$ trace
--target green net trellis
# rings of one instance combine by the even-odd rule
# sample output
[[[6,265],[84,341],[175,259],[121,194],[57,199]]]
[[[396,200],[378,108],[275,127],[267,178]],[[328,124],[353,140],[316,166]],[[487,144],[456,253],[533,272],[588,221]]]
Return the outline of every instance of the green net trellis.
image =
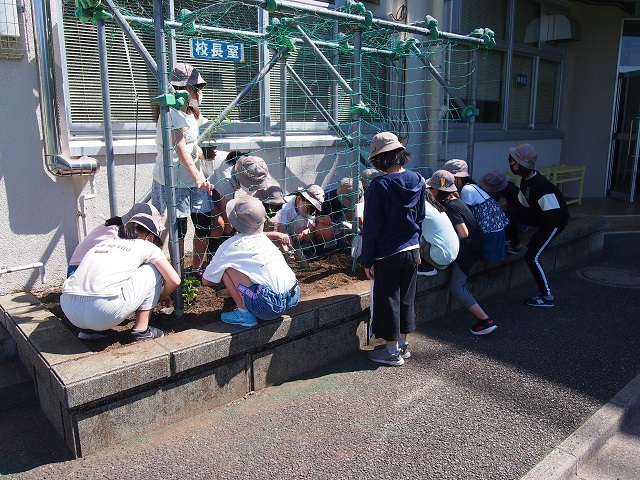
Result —
[[[474,57],[480,50],[480,63],[490,61],[490,56],[480,43],[466,42],[455,36],[439,36],[436,25],[429,17],[419,26],[432,29],[429,35],[419,35],[378,23],[362,5],[350,1],[338,10],[360,16],[361,20],[327,18],[306,6],[278,10],[278,2],[179,0],[163,4],[166,24],[164,31],[172,58],[196,66],[207,83],[200,112],[214,123],[203,126],[200,141],[215,141],[220,150],[250,152],[267,160],[270,172],[287,194],[312,184],[319,184],[327,192],[336,188],[342,178],[357,178],[366,167],[367,146],[374,133],[386,130],[395,132],[414,155],[414,168],[424,175],[447,158],[466,157],[468,145],[449,147],[446,138],[456,123],[470,124],[477,113],[468,101],[473,98]],[[98,60],[95,29],[90,16],[109,12],[98,0],[65,0],[63,15],[72,123],[98,123],[102,121]],[[105,15],[113,122],[155,124],[157,118],[150,100],[158,95],[158,83],[117,24]],[[153,0],[117,1],[112,3],[127,20],[151,56],[155,56]],[[193,58],[192,39],[199,39],[208,46],[225,43],[241,45],[242,61]],[[305,253],[308,260],[338,249],[348,249],[358,227],[354,221],[351,229],[336,229],[339,239],[326,244],[314,244]],[[276,50],[285,48],[289,50],[256,85],[220,118],[231,102],[258,74]],[[305,35],[340,74],[338,80],[304,40]],[[473,31],[469,37],[484,38],[486,48],[493,41],[489,30]],[[425,65],[431,65],[448,84],[444,89]],[[171,60],[158,66],[161,75],[170,72]],[[355,55],[355,45],[361,42],[361,56]],[[207,259],[199,258],[193,262],[199,264]],[[133,109],[133,96],[139,105]]]

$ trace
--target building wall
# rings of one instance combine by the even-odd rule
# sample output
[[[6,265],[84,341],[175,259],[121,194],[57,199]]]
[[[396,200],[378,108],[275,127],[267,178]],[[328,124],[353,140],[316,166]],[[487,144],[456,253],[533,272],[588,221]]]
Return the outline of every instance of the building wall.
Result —
[[[26,10],[26,40],[28,51],[21,60],[0,60],[0,89],[3,93],[2,106],[0,113],[0,209],[3,213],[0,217],[0,265],[11,268],[42,261],[46,267],[47,277],[54,282],[60,280],[60,273],[66,269],[67,253],[71,244],[77,239],[73,184],[70,178],[56,178],[45,172],[39,98],[38,74],[31,19],[31,2],[27,0],[25,4]],[[0,276],[0,294],[8,292],[41,286],[38,271],[30,269]]]
[[[0,60],[0,91],[5,93],[0,119],[0,207],[5,214],[0,219],[0,266],[14,267],[39,262],[45,263],[48,286],[58,286],[64,281],[68,259],[84,231],[89,231],[111,216],[104,146],[101,139],[68,142],[61,71],[63,63],[58,50],[55,58],[61,115],[63,154],[71,158],[86,154],[96,158],[102,167],[91,183],[89,177],[53,177],[44,168],[43,145],[39,100],[38,72],[31,19],[31,2],[27,1],[28,54],[20,60]],[[585,196],[602,196],[606,164],[621,13],[614,8],[576,4],[570,13],[582,26],[582,40],[568,43],[561,116],[561,131],[566,136],[564,140],[556,133],[551,136],[539,135],[532,140],[532,132],[525,131],[479,137],[476,143],[473,174],[477,178],[490,169],[508,170],[506,160],[509,147],[526,141],[534,144],[539,152],[540,167],[560,163],[587,164]],[[149,191],[155,155],[154,139],[141,137],[136,153],[131,142],[116,141],[116,177],[113,182],[117,201],[116,210],[120,215]],[[321,155],[324,150],[331,152],[330,139],[319,140],[315,154],[309,141],[291,136],[287,169],[282,166],[274,149],[265,151],[265,159],[274,169],[273,174],[281,178],[295,176],[285,187],[289,191],[305,183],[327,184],[349,174],[346,170],[333,170],[326,178],[315,175],[319,164],[324,171],[339,165],[335,157]],[[408,146],[413,155],[412,167],[428,165],[435,168],[445,160],[442,145],[435,150],[418,146],[429,140],[416,134],[409,137]],[[37,270],[27,270],[0,276],[0,293],[43,288]],[[417,21],[440,10],[426,7],[432,3],[411,0],[409,22]],[[250,139],[220,145],[220,149],[265,147],[267,143],[277,141],[275,137],[263,141]],[[380,7],[372,7],[378,17],[387,18],[387,13],[396,12],[402,1],[382,1]],[[459,139],[448,146],[449,158],[466,158],[466,144]],[[368,151],[368,145],[362,145],[363,152]]]
[[[588,197],[598,197],[606,195],[606,175],[608,163],[611,122],[614,103],[618,55],[622,20],[625,15],[623,11],[611,6],[593,6],[578,2],[571,2],[570,16],[576,19],[581,28],[581,40],[566,43],[566,61],[564,70],[563,93],[561,108],[561,129],[565,135],[562,151],[562,162],[571,165],[586,165],[584,195]]]

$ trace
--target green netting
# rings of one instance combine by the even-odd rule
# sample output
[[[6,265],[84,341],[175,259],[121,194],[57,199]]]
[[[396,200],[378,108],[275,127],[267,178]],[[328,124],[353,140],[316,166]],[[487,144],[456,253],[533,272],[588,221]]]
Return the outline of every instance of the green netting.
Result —
[[[212,122],[203,127],[200,141],[216,142],[222,151],[239,150],[266,158],[270,172],[287,194],[312,184],[321,185],[326,192],[335,188],[343,177],[357,177],[366,167],[367,146],[374,133],[386,130],[395,131],[415,157],[411,166],[424,175],[449,158],[467,156],[467,144],[452,149],[446,139],[454,123],[468,123],[478,111],[464,102],[472,97],[475,53],[483,45],[491,49],[493,38],[491,30],[475,30],[469,36],[483,40],[475,43],[437,31],[437,21],[428,16],[420,25],[428,33],[420,35],[377,23],[362,4],[350,2],[340,10],[362,17],[360,21],[328,19],[307,7],[279,9],[278,2],[208,1],[185,0],[174,2],[174,21],[163,28],[169,49],[178,61],[194,64],[207,82],[200,112]],[[101,2],[92,0],[67,1],[64,7],[64,30],[68,59],[72,122],[100,122],[98,57],[92,18],[107,18]],[[109,71],[111,79],[112,117],[117,122],[155,122],[157,118],[149,100],[158,95],[157,82],[114,21],[107,21]],[[155,57],[153,0],[114,1],[119,12],[124,15],[150,54]],[[193,38],[242,44],[243,62],[193,58],[190,43]],[[336,240],[305,245],[303,251],[308,259],[340,249],[349,249],[355,230],[335,224]],[[287,48],[288,52],[232,109],[226,108],[255,77],[278,49]],[[342,81],[336,79],[314,51],[302,41],[304,32],[341,75]],[[261,6],[270,11],[268,27],[260,29]],[[290,69],[286,77],[286,102],[282,102],[282,68]],[[444,89],[425,65],[437,70],[448,85]],[[133,118],[132,89],[141,105]],[[361,56],[355,54],[359,35],[361,39]],[[159,65],[160,74],[166,75],[171,68]],[[480,62],[491,58],[483,48]],[[280,141],[282,131],[287,139],[286,150]],[[200,265],[207,258],[196,258],[194,263]],[[177,183],[176,188],[189,186]]]

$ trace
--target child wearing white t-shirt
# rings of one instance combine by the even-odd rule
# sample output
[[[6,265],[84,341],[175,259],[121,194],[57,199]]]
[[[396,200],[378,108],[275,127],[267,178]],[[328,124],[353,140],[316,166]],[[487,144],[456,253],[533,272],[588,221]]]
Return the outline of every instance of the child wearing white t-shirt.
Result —
[[[301,293],[295,274],[287,264],[281,252],[263,232],[263,227],[266,220],[266,212],[262,203],[252,195],[227,202],[226,211],[229,221],[238,233],[224,242],[218,249],[203,275],[203,284],[207,286],[215,286],[223,282],[237,307],[234,311],[221,313],[221,318],[224,323],[251,327],[257,325],[257,319],[271,320],[285,314],[297,305]]]
[[[162,244],[160,237],[163,228],[159,212],[153,207],[153,215],[139,213],[131,217],[128,222],[120,226],[117,238],[104,240],[89,250],[84,256],[78,268],[63,284],[60,305],[69,321],[81,330],[78,337],[85,340],[94,340],[108,335],[110,329],[118,325],[135,311],[135,321],[131,334],[132,342],[162,337],[162,330],[149,326],[150,314],[159,301],[167,307],[170,303],[170,296],[182,281],[161,250]]]

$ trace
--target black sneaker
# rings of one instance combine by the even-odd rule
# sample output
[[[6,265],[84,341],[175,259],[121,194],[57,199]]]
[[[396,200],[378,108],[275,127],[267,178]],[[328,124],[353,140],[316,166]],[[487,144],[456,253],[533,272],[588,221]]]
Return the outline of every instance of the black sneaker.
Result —
[[[497,325],[495,324],[494,320],[490,319],[486,319],[478,322],[478,323],[470,327],[471,333],[475,335],[485,335],[490,333],[497,329]]]
[[[164,336],[164,332],[159,329],[154,327],[148,326],[147,329],[141,332],[132,331],[131,334],[132,341],[135,342],[143,341],[151,339],[159,338]]]
[[[411,353],[409,350],[410,345],[411,344],[407,343],[403,346],[399,346],[399,354],[403,359],[407,359],[411,357]]]
[[[436,268],[429,264],[425,263],[422,263],[418,265],[417,275],[420,276],[433,276],[435,275],[439,272]]]
[[[92,341],[93,340],[100,340],[109,337],[113,333],[111,330],[99,331],[88,329],[80,329],[80,332],[78,334],[78,338],[82,340]]]
[[[513,245],[513,243],[509,240],[508,239],[505,243],[505,249],[507,253],[518,254],[520,253],[522,249],[522,245],[521,244],[517,245]]]
[[[554,305],[554,298],[550,299],[547,299],[543,296],[535,296],[528,299],[527,299],[525,303],[530,306],[543,307],[553,307]]]

